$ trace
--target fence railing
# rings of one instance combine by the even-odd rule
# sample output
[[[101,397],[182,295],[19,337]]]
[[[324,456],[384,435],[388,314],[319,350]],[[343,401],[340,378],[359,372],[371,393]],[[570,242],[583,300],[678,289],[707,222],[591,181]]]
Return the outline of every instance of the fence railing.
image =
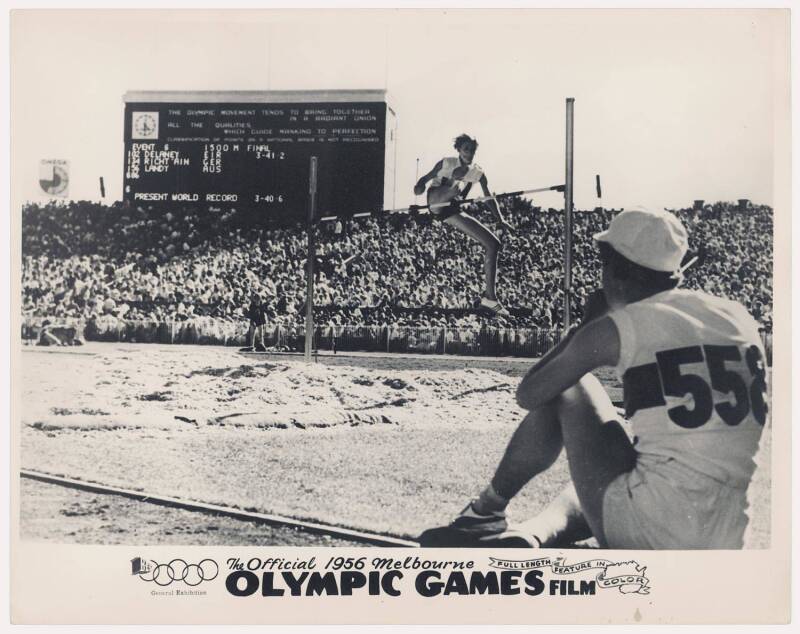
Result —
[[[315,328],[312,348],[335,352],[353,351],[490,356],[540,357],[560,341],[560,331],[534,328],[522,329],[484,327],[480,329],[440,327],[321,325]],[[144,343],[246,346],[256,343],[277,351],[303,351],[305,344],[305,327],[268,324],[252,332],[248,322],[201,318],[183,321],[125,320],[105,316],[95,319],[25,317],[22,326],[22,339],[29,343],[38,340],[45,320],[53,324],[73,326],[82,338],[89,341]],[[762,332],[762,338],[769,364],[772,360],[772,332]]]
[[[313,349],[336,352],[355,351],[405,353],[539,357],[560,340],[558,331],[547,329],[518,329],[485,327],[479,330],[447,327],[429,327],[321,325],[314,329]],[[302,351],[305,344],[305,327],[266,324],[253,333],[247,321],[228,321],[205,318],[182,321],[128,320],[104,317],[89,320],[36,317],[25,317],[22,326],[22,338],[28,342],[38,341],[45,319],[53,324],[74,326],[82,338],[88,341],[245,346],[255,343],[280,351]]]

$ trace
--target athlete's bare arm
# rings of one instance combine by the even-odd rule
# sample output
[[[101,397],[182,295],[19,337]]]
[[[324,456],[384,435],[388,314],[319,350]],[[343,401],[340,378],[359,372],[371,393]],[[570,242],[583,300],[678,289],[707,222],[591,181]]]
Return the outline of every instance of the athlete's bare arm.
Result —
[[[415,195],[421,195],[425,190],[427,183],[435,177],[437,173],[441,170],[443,163],[442,159],[436,163],[436,164],[431,171],[424,175],[419,179],[415,185],[414,190]]]
[[[583,306],[583,317],[581,321],[569,330],[559,343],[548,351],[527,373],[526,377],[539,370],[546,364],[564,350],[578,329],[585,328],[587,324],[594,320],[601,318],[608,312],[609,306],[604,293],[603,289],[597,289],[589,294],[586,301]]]
[[[615,324],[609,317],[605,316],[599,319],[593,320],[573,332],[572,336],[557,346],[528,372],[519,385],[516,393],[517,403],[526,410],[532,410],[543,405],[577,383],[584,375],[601,366],[614,365],[618,363],[620,351],[620,338]]]
[[[500,225],[507,229],[511,229],[511,226],[507,222],[503,216],[496,200],[493,199],[489,201],[489,206],[495,216],[496,219]],[[493,196],[488,187],[488,180],[485,174],[481,176],[480,183],[484,196],[489,197]]]

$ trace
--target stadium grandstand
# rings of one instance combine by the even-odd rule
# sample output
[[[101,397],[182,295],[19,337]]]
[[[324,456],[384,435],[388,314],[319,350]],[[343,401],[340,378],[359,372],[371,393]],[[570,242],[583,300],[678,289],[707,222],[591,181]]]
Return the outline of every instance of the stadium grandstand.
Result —
[[[23,337],[36,338],[43,322],[76,324],[87,340],[244,345],[248,340],[249,306],[255,297],[264,314],[266,345],[280,349],[303,349],[298,337],[304,337],[306,228],[269,226],[256,212],[175,206],[171,208],[80,202],[25,205],[22,216],[22,287]],[[514,230],[504,236],[499,265],[498,294],[511,313],[509,318],[491,317],[476,309],[483,278],[481,248],[442,223],[435,223],[425,214],[342,219],[320,224],[317,237],[315,296],[316,347],[400,351],[538,355],[558,339],[563,317],[563,210],[543,209],[523,197],[502,201],[504,214]],[[772,208],[753,204],[719,203],[674,211],[689,229],[691,250],[700,258],[687,272],[685,285],[741,301],[759,321],[768,340],[772,329]],[[591,235],[605,227],[616,210],[575,211],[573,223],[572,322],[579,319],[584,298],[599,285],[597,256]]]

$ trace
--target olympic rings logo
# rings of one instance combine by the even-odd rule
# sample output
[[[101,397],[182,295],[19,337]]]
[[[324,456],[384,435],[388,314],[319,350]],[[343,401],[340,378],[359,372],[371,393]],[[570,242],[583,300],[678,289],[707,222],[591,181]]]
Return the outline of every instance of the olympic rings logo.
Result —
[[[152,566],[138,574],[139,578],[146,582],[152,582],[161,587],[169,586],[173,582],[183,582],[187,585],[193,587],[198,585],[204,581],[211,581],[219,575],[219,566],[213,559],[205,559],[196,564],[189,564],[181,559],[174,559],[166,564],[160,564],[150,559]]]

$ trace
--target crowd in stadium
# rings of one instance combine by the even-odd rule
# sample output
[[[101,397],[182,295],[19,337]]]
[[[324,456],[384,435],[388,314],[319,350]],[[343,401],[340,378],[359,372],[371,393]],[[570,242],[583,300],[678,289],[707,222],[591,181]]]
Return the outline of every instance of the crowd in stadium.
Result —
[[[189,320],[200,316],[225,321],[247,321],[254,297],[267,322],[288,325],[303,322],[305,309],[306,234],[303,227],[269,228],[255,211],[176,208],[170,210],[117,203],[110,206],[82,201],[63,204],[26,205],[23,211],[22,309],[25,315],[52,318],[91,318],[107,314],[123,320]],[[475,311],[483,283],[481,247],[450,227],[421,214],[334,221],[320,225],[317,232],[315,302],[317,323],[358,325],[445,326],[476,329],[488,321],[502,327],[559,327],[563,309],[563,210],[542,209],[526,199],[504,201],[504,213],[513,230],[502,236],[497,293],[512,315],[506,320]],[[741,300],[768,331],[772,325],[772,209],[765,206],[718,203],[699,209],[675,210],[689,230],[691,249],[699,254],[699,262],[687,271],[686,286]],[[591,236],[607,226],[613,211],[597,210],[574,213],[573,318],[578,319],[583,300],[599,283],[599,264]],[[488,223],[491,215],[475,208],[470,211]]]

